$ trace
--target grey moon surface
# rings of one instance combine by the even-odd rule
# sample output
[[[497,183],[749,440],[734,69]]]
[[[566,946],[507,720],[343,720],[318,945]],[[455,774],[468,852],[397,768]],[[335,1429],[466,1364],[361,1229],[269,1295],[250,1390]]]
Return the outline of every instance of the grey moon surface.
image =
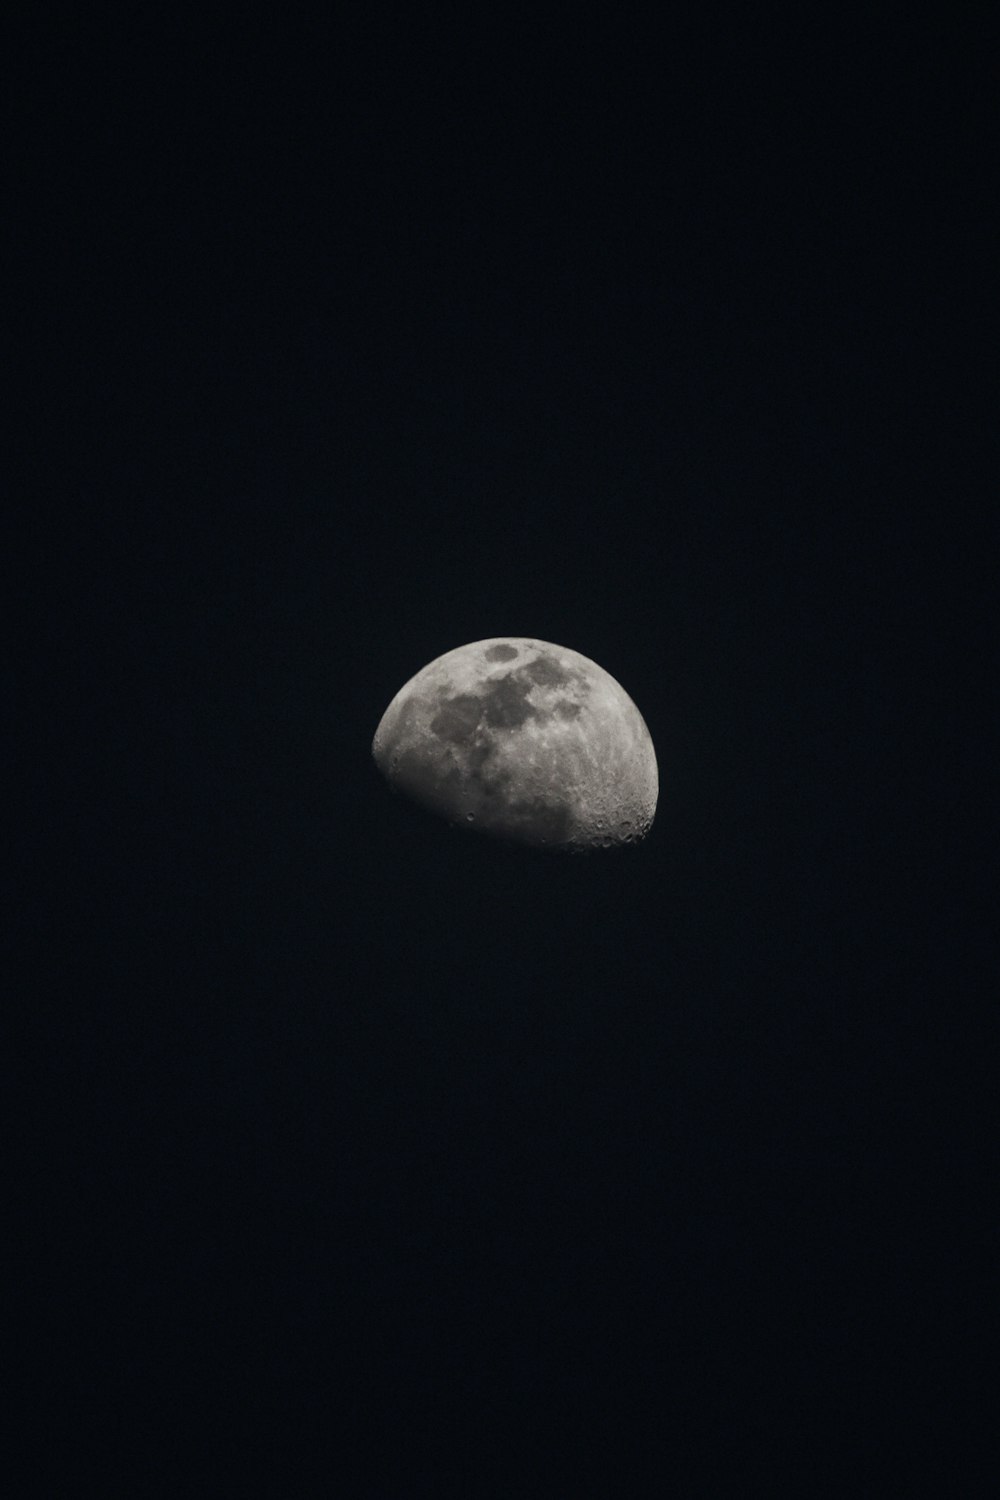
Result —
[[[651,737],[637,706],[616,680],[593,661],[569,648],[526,637],[495,637],[463,645],[431,661],[399,690],[385,711],[371,744],[375,763],[392,788],[427,809],[468,830],[537,847],[582,850],[638,843],[653,824],[658,794],[658,769]]]

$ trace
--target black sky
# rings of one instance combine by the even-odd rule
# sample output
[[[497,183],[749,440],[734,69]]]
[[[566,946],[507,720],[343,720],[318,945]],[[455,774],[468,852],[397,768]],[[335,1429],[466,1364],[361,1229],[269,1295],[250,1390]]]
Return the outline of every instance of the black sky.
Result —
[[[964,1345],[979,1321],[984,1266],[963,1214],[974,1193],[971,1053],[981,971],[957,958],[957,924],[979,902],[964,841],[977,740],[944,705],[967,664],[986,573],[958,520],[981,413],[963,391],[976,336],[982,87],[968,24],[801,19],[792,29],[698,12],[651,33],[484,19],[298,23],[101,26],[77,13],[14,52],[8,113],[15,134],[10,242],[17,387],[15,482],[29,525],[14,591],[30,621],[13,639],[12,707],[52,729],[18,768],[14,801],[33,809],[10,904],[31,956],[10,1008],[24,1111],[24,1430],[40,1494],[534,1495],[906,1493],[904,1468],[966,1462],[978,1418]],[[460,837],[391,798],[370,763],[370,737],[392,694],[431,658],[473,639],[511,632],[559,642],[599,661],[638,702],[658,749],[662,802],[643,848],[564,864]]]

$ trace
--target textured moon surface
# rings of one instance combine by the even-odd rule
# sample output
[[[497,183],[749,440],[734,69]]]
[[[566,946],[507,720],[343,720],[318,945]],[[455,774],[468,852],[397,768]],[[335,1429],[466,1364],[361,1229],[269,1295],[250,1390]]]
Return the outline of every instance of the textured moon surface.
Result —
[[[433,660],[401,688],[386,709],[374,737],[371,753],[392,788],[460,827],[539,847],[580,850],[636,843],[646,836],[653,822],[658,794],[657,765],[651,737],[639,710],[617,681],[591,660],[570,649],[530,638],[498,637],[463,645]]]

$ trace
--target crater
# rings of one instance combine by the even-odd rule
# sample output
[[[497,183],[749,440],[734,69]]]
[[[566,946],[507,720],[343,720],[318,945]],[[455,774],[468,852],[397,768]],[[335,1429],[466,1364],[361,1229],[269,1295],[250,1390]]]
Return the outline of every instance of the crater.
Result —
[[[490,685],[484,700],[484,717],[487,724],[494,728],[517,728],[536,715],[536,710],[527,700],[529,685],[522,680],[521,672],[497,679]]]
[[[534,684],[550,687],[566,685],[571,679],[571,674],[563,669],[550,657],[540,656],[522,669],[525,675],[529,677]]]
[[[469,694],[462,694],[444,700],[438,712],[431,721],[430,728],[438,737],[455,744],[464,744],[471,739],[482,717],[483,703],[479,697]]]
[[[582,710],[582,705],[571,700],[567,699],[561,699],[554,706],[554,710],[560,719],[567,721],[575,719],[579,716]]]
[[[499,644],[489,648],[485,653],[486,660],[492,662],[500,662],[513,660],[518,654],[518,649],[508,645]]]

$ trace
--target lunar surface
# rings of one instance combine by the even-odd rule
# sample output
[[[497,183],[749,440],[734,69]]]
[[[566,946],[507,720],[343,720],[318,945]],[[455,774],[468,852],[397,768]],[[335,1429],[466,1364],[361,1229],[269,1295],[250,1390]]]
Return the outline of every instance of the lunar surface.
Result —
[[[653,823],[658,793],[657,763],[650,735],[638,708],[617,681],[591,660],[568,648],[529,638],[500,637],[464,645],[433,660],[400,689],[384,713],[371,745],[375,762],[392,787],[459,827],[539,847],[580,850],[635,843],[645,837]]]

